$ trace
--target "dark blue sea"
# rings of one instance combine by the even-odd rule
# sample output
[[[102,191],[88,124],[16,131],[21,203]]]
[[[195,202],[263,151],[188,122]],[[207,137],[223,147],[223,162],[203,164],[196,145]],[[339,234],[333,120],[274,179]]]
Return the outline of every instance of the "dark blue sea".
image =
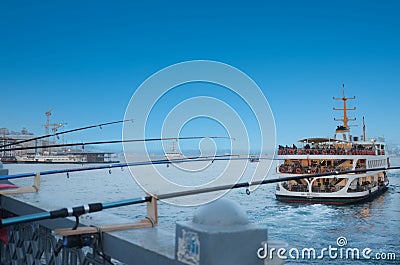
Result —
[[[286,264],[400,264],[400,171],[394,171],[389,174],[390,186],[386,193],[371,202],[347,206],[290,204],[279,202],[275,199],[274,192],[275,184],[266,185],[259,188],[247,195],[245,189],[239,189],[228,192],[225,197],[237,201],[248,214],[250,221],[268,228],[268,240],[280,240],[286,242],[286,250],[297,249],[301,252],[304,248],[312,248],[316,250],[317,258],[296,259],[288,257]],[[106,202],[143,196],[144,192],[136,183],[127,169],[116,168],[111,171],[103,170],[65,174],[42,176],[42,181],[40,194],[41,198],[49,197],[46,207],[53,209],[75,206],[96,202]],[[160,202],[159,207],[159,229],[164,229],[173,233],[175,228],[175,221],[186,222],[191,221],[193,213],[197,207],[185,207],[172,205]],[[9,164],[5,166],[9,169],[11,174],[69,167],[79,167],[83,165],[55,165]],[[107,214],[131,218],[142,218],[145,212],[144,206],[128,206],[120,208],[107,210]],[[346,251],[350,248],[359,250],[359,258],[346,258]],[[332,258],[327,251],[323,252],[323,259],[318,259],[323,249],[336,248],[337,257],[332,253]],[[15,184],[24,184],[31,185],[32,179],[14,180]],[[400,158],[392,158],[392,164],[399,164]],[[159,169],[166,172],[173,169],[163,166]],[[267,178],[275,177],[274,169]],[[366,250],[366,258],[361,254]],[[183,172],[181,178],[186,178]],[[256,162],[249,165],[254,166]],[[379,257],[386,258],[378,260]]]

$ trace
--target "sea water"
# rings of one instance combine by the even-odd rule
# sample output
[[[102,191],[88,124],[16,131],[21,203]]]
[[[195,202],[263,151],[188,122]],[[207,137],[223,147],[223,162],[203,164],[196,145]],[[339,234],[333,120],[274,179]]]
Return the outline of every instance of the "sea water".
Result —
[[[290,204],[277,201],[274,194],[276,184],[270,184],[259,187],[248,195],[245,188],[232,190],[223,196],[227,198],[237,201],[247,212],[251,222],[268,228],[268,239],[281,240],[287,243],[286,250],[287,264],[400,264],[400,171],[393,171],[389,173],[390,185],[388,191],[371,202],[346,206],[310,204]],[[110,171],[106,170],[87,171],[64,174],[41,176],[41,197],[48,197],[52,209],[75,206],[97,202],[107,202],[144,196],[144,192],[136,182],[127,168],[115,168]],[[158,211],[159,215],[159,229],[164,229],[173,233],[175,228],[175,221],[186,222],[191,221],[193,213],[197,207],[183,207],[160,202]],[[78,167],[85,165],[25,164],[6,164],[11,174]],[[145,205],[136,205],[106,210],[107,213],[132,219],[143,218],[145,211]],[[174,168],[163,165],[157,165],[158,170],[166,175],[174,175],[177,182],[188,182],[190,175],[186,172],[176,173]],[[32,178],[12,180],[16,185],[32,185]],[[352,258],[351,250],[359,250],[359,259]],[[316,250],[316,256],[309,258],[307,252],[311,249]],[[273,167],[266,178],[276,178]],[[392,158],[392,165],[400,164],[400,158]],[[256,167],[258,163],[249,163],[247,167]],[[385,257],[385,260],[377,260],[377,257]],[[370,252],[364,257],[362,251]],[[327,250],[337,248],[332,253]],[[303,259],[302,254],[305,248],[306,251]],[[300,254],[296,258],[296,249]],[[318,256],[323,256],[322,261]]]

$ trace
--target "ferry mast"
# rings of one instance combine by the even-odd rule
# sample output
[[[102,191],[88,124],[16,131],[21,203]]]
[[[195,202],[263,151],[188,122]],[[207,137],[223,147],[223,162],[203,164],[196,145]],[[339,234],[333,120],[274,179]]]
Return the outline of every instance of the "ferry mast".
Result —
[[[336,130],[335,137],[336,139],[338,136],[342,136],[342,139],[339,140],[350,141],[351,141],[350,128],[348,122],[350,121],[354,121],[357,119],[355,118],[349,118],[347,115],[347,110],[356,110],[356,107],[350,108],[347,107],[347,100],[355,100],[355,96],[350,98],[346,97],[345,94],[344,88],[344,84],[342,84],[342,96],[341,98],[337,98],[333,97],[333,100],[342,100],[343,102],[343,108],[333,108],[333,110],[339,110],[343,111],[343,118],[334,118],[335,121],[342,121],[344,125],[339,125]]]

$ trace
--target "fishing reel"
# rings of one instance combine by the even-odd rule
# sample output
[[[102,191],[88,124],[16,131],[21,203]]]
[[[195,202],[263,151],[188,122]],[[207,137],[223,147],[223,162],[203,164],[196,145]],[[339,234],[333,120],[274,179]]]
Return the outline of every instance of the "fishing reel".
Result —
[[[80,234],[78,235],[73,235],[63,236],[63,238],[58,241],[56,246],[54,250],[55,255],[57,256],[63,247],[64,248],[73,248],[80,249],[84,247],[89,247],[94,248],[96,245],[99,239],[99,234]]]
[[[99,235],[97,234],[83,234],[81,235],[75,235],[63,236],[63,247],[71,248],[75,248],[92,247],[95,245],[98,239]]]

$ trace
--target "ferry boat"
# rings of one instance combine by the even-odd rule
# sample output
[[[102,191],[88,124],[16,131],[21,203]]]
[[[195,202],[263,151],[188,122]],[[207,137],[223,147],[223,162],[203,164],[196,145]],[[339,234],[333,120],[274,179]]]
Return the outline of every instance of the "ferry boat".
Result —
[[[307,138],[299,140],[300,146],[278,146],[277,157],[280,162],[277,167],[277,176],[281,178],[304,175],[304,179],[284,181],[277,184],[275,193],[277,199],[284,202],[338,204],[349,204],[369,201],[380,195],[388,189],[389,181],[385,168],[390,167],[390,161],[385,149],[386,145],[383,138],[374,138],[367,140],[364,119],[363,120],[363,134],[360,138],[350,134],[349,120],[356,120],[347,116],[347,111],[356,109],[347,107],[347,100],[355,100],[355,97],[349,98],[345,97],[343,84],[342,89],[342,97],[332,99],[343,101],[343,108],[335,108],[333,109],[343,111],[343,117],[334,121],[343,121],[342,125],[337,127],[333,138]],[[335,174],[330,175],[329,172],[351,171],[356,169],[357,173]],[[325,176],[309,177],[306,175],[324,173]],[[363,171],[363,169],[375,169],[375,171]]]
[[[81,155],[42,155],[37,154],[33,155],[28,155],[20,156],[16,155],[15,157],[16,159],[16,163],[86,163],[88,162],[85,156]]]
[[[260,160],[259,156],[255,155],[250,155],[249,160],[249,161],[253,163],[257,162],[261,161]]]
[[[175,144],[176,141],[173,141],[171,144],[170,151],[166,152],[164,155],[164,157],[168,160],[176,160],[183,159],[186,157],[176,149]]]
[[[4,163],[47,163],[72,164],[98,163],[117,163],[121,162],[113,157],[114,153],[104,152],[69,152],[71,153],[66,153],[42,154],[29,154],[17,155],[5,157],[0,157],[0,161]]]

